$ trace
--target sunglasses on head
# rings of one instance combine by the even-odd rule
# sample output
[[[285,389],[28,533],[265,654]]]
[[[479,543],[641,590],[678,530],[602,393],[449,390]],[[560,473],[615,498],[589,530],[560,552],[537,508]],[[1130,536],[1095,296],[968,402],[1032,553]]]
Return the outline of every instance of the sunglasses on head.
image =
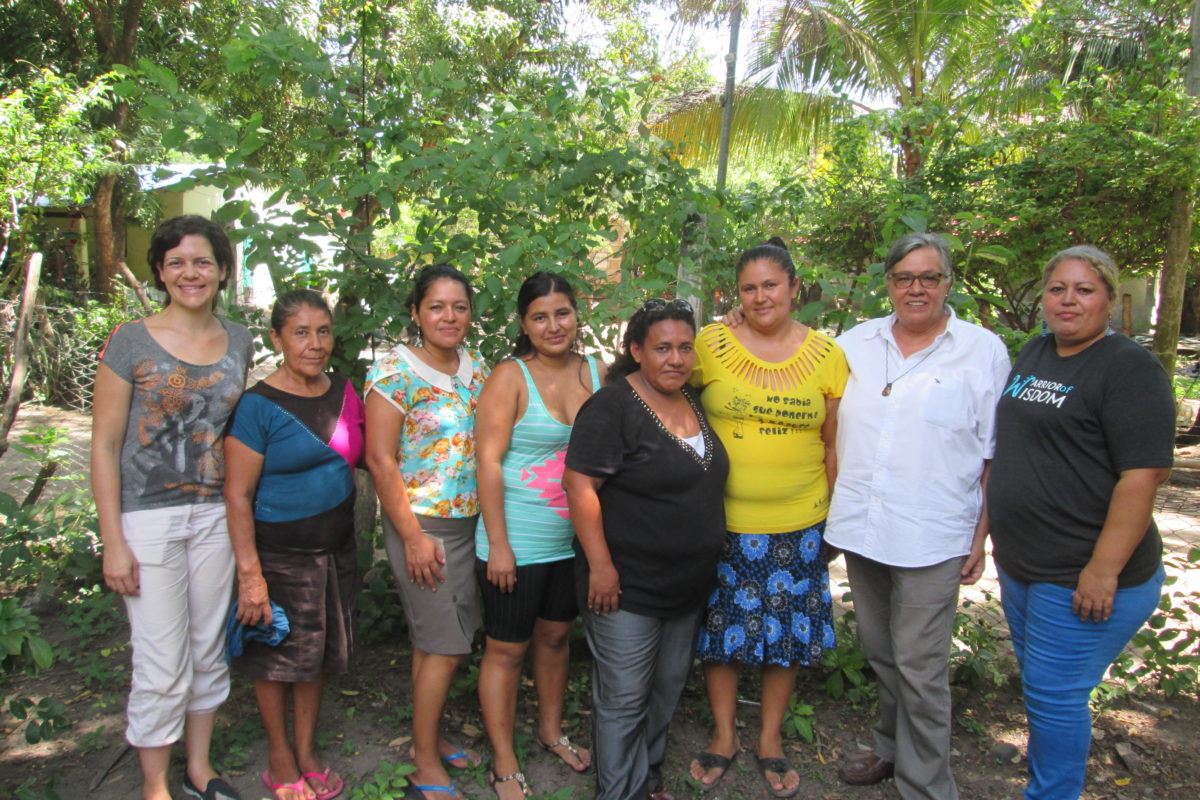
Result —
[[[641,310],[645,312],[652,312],[664,310],[677,311],[681,311],[688,314],[694,314],[693,308],[687,301],[680,298],[669,300],[658,298],[651,298],[644,303]]]

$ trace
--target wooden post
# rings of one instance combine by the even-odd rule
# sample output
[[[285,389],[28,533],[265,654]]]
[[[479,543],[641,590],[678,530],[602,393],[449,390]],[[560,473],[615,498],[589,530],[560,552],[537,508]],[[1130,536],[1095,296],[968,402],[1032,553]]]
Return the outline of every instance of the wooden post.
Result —
[[[13,363],[7,395],[0,414],[0,458],[6,453],[8,446],[8,435],[15,421],[27,379],[29,357],[28,336],[39,286],[43,256],[40,252],[32,254],[27,265],[26,278],[13,346]]]
[[[1133,330],[1132,313],[1132,298],[1130,294],[1126,293],[1122,295],[1122,333],[1127,337],[1131,335]]]

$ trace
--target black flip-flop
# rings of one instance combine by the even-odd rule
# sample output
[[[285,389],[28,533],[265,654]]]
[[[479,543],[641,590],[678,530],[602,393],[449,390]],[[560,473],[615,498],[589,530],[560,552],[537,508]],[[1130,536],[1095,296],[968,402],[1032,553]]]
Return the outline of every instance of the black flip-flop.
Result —
[[[191,780],[189,776],[185,774],[182,787],[185,795],[203,800],[241,800],[241,795],[230,784],[220,777],[215,777],[209,781],[204,790],[200,791]]]
[[[773,772],[784,778],[789,771],[795,770],[786,759],[781,757],[763,757],[756,755],[756,760],[764,782],[771,797],[783,799],[795,797],[800,791],[799,781],[793,789],[784,788],[777,791],[767,776],[766,772]]]
[[[710,792],[720,785],[730,768],[737,758],[738,750],[730,758],[722,755],[708,751],[701,751],[696,755],[695,760],[706,771],[716,768],[722,771],[712,783],[705,783],[703,780],[689,777],[691,785],[704,793]]]

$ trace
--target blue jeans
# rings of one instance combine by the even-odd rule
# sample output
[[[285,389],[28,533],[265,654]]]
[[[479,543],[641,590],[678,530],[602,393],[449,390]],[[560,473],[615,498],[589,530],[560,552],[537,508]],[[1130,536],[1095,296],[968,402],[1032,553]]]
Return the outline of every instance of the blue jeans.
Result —
[[[1081,621],[1072,610],[1073,589],[1049,583],[1024,583],[999,570],[1003,606],[1021,672],[1029,730],[1028,752],[1029,780],[1024,796],[1028,800],[1076,800],[1083,790],[1091,734],[1090,695],[1127,642],[1136,633],[1158,605],[1165,575],[1161,565],[1157,573],[1145,583],[1116,591],[1111,618],[1105,622]]]

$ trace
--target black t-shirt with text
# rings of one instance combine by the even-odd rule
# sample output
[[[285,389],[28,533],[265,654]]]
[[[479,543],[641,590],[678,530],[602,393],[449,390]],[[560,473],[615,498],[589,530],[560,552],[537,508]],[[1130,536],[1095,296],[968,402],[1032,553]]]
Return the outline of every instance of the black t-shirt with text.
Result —
[[[1175,412],[1172,387],[1162,367],[1147,350],[1122,335],[1108,335],[1074,356],[1058,356],[1052,335],[1031,341],[1018,356],[997,409],[997,444],[988,482],[988,510],[996,560],[1006,573],[1023,582],[1047,582],[1074,587],[1082,568],[1088,563],[1108,513],[1112,492],[1123,470],[1172,466]],[[1152,517],[1145,534],[1119,577],[1120,587],[1139,585],[1152,577],[1161,562],[1161,539]]]
[[[667,431],[624,379],[598,390],[581,408],[574,424],[566,457],[566,466],[584,475],[606,479],[599,491],[605,537],[621,585],[620,609],[657,618],[674,618],[703,606],[716,584],[716,569],[725,539],[724,486],[729,468],[728,457],[717,436],[711,432],[693,388],[683,389],[699,419],[705,444],[704,457]],[[576,575],[580,607],[587,606],[588,562],[576,539]]]

